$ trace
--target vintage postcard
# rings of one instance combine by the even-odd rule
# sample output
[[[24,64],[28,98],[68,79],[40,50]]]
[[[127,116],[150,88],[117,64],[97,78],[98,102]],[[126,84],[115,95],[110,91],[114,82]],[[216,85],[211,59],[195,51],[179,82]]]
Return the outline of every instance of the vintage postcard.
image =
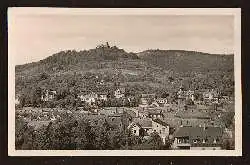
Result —
[[[31,8],[16,7],[8,9],[8,60],[9,64],[8,77],[8,150],[9,156],[242,156],[242,109],[241,86],[241,10],[237,8],[158,8],[147,9],[131,8],[90,8]]]

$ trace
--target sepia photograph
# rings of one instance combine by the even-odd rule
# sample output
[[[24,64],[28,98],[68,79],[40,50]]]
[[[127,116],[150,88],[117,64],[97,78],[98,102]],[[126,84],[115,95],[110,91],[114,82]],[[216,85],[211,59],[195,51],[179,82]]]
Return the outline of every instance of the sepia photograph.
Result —
[[[241,92],[240,9],[235,8],[197,9],[190,8],[130,9],[108,8],[104,9],[92,8],[33,8],[15,7],[8,9],[8,100],[8,148],[9,156],[238,156],[242,155],[242,117]]]

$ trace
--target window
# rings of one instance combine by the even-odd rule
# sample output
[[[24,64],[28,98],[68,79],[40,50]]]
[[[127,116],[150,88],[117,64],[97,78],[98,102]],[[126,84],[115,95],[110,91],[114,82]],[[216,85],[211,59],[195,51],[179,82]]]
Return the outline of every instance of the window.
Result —
[[[135,135],[136,134],[136,130],[134,130]]]
[[[157,126],[158,128],[158,125]]]

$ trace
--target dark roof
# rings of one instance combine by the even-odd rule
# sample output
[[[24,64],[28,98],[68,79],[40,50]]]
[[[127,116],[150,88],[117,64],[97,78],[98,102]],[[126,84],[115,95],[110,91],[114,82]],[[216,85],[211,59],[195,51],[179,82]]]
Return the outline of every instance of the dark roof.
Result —
[[[158,119],[154,119],[153,121],[159,123],[161,125],[165,126],[165,127],[169,126],[167,123],[157,118]]]
[[[149,109],[147,110],[148,114],[162,114],[162,110],[160,109]]]
[[[187,136],[191,138],[191,139],[198,138],[210,137],[214,138],[221,137],[223,133],[223,129],[220,127],[206,127],[204,130],[204,127],[181,127],[175,132],[174,136],[177,137],[185,137]]]
[[[138,124],[143,128],[148,127],[152,127],[152,121],[149,119],[141,119],[137,118],[133,121]]]
[[[136,113],[134,111],[130,110],[126,110],[126,113],[132,117],[133,118],[137,117],[136,116]]]

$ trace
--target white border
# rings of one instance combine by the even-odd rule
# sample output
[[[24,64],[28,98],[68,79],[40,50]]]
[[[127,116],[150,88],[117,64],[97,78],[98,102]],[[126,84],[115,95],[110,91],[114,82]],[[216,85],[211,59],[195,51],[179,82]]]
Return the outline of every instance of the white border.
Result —
[[[234,36],[235,54],[234,62],[235,84],[235,150],[215,150],[211,151],[203,150],[135,150],[98,150],[100,151],[92,150],[15,150],[15,102],[14,104],[15,96],[15,60],[11,52],[16,50],[11,50],[11,41],[9,36],[8,45],[8,84],[8,108],[8,155],[11,156],[242,156],[242,107],[241,84],[241,8],[165,8],[153,9],[123,8],[106,8],[102,9],[96,8],[89,9],[71,8],[37,8],[15,7],[8,9],[8,35],[11,35],[11,27],[10,25],[14,23],[11,18],[17,14],[25,15],[34,14],[40,15],[49,14],[57,14],[64,15],[62,14],[79,15],[234,15]]]

